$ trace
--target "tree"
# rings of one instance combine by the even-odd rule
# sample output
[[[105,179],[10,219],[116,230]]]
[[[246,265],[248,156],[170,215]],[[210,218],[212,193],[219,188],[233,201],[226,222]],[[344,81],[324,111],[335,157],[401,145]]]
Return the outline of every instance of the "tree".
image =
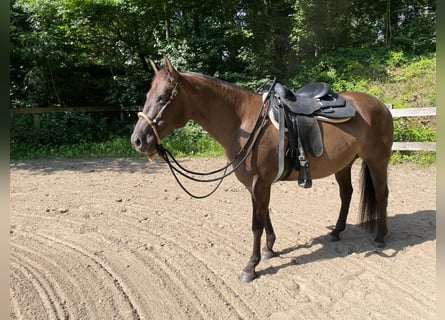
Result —
[[[399,48],[405,51],[418,53],[435,51],[435,0],[405,1],[377,0],[370,1],[350,0],[295,0],[293,7],[293,33],[291,37],[294,48],[299,56],[306,57],[313,57],[343,47],[354,45],[371,45],[381,42],[389,48]]]
[[[327,53],[347,47],[384,46],[418,54],[435,51],[435,0],[402,1],[380,0],[365,1],[353,0],[226,0],[34,0],[12,0],[10,5],[11,97],[12,104],[67,105],[141,105],[152,74],[148,59],[160,59],[165,52],[180,70],[196,71],[219,77],[232,82],[253,83],[269,74],[286,81],[292,78],[305,63]]]
[[[239,12],[243,14],[242,26],[251,34],[248,44],[250,48],[251,60],[250,72],[257,77],[263,77],[266,75],[274,75],[284,80],[288,79],[297,62],[295,54],[292,50],[289,39],[289,36],[292,30],[292,21],[291,17],[292,9],[292,1],[262,1],[242,0],[240,2],[243,10]]]

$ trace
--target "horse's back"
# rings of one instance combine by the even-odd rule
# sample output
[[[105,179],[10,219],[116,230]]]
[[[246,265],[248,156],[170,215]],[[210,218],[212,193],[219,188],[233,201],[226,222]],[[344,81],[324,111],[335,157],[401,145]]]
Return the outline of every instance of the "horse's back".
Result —
[[[346,98],[356,109],[358,113],[357,117],[361,121],[357,121],[363,136],[362,150],[371,148],[375,151],[385,151],[386,156],[389,152],[390,153],[393,140],[393,121],[391,113],[384,103],[374,96],[369,94],[357,92],[345,92],[341,95]]]
[[[377,125],[392,126],[392,118],[391,113],[384,103],[374,96],[366,93],[358,92],[342,92],[341,95],[349,101],[356,109],[361,115],[366,122],[371,125]]]

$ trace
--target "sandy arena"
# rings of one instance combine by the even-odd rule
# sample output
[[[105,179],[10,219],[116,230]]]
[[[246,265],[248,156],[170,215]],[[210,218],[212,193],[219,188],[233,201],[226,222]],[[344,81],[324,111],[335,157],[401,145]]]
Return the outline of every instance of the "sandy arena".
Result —
[[[276,183],[272,188],[271,215],[277,236],[275,248],[279,256],[260,263],[257,269],[260,277],[248,285],[237,278],[250,257],[252,243],[250,195],[234,176],[229,177],[212,197],[202,200],[192,199],[179,188],[164,163],[158,161],[150,163],[144,158],[126,159],[50,160],[12,162],[10,166],[10,315],[12,319],[277,319],[435,319],[436,310],[436,167],[422,168],[407,164],[390,166],[387,247],[380,252],[375,251],[372,242],[374,236],[358,226],[358,182],[360,165],[353,166],[354,193],[347,227],[340,242],[330,243],[324,238],[336,221],[340,204],[337,185],[333,176],[314,181],[312,189],[300,189],[295,182]],[[184,166],[203,171],[218,168],[225,164],[225,158],[181,159]],[[186,183],[195,193],[203,194],[212,188],[206,184]]]

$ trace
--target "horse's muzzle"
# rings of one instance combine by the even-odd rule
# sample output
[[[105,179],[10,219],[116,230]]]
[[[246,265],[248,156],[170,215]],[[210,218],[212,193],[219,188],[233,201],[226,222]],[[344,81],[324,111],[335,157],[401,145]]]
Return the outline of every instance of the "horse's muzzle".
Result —
[[[151,153],[156,152],[155,149],[155,141],[152,135],[145,135],[143,136],[137,133],[138,132],[134,132],[131,136],[131,143],[134,149],[139,152],[148,154]]]
[[[131,136],[131,143],[133,147],[136,151],[142,152],[143,144],[143,142],[141,138],[137,135],[133,133]]]

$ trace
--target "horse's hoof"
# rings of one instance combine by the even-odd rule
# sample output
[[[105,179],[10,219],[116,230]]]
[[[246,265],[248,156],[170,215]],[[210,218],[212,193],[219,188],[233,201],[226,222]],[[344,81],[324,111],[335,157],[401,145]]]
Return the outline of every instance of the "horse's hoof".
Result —
[[[331,233],[330,232],[327,236],[327,240],[330,242],[336,242],[340,240],[340,237],[337,235],[335,235]]]
[[[276,254],[272,251],[263,251],[261,254],[261,259],[263,260],[267,260],[273,258],[275,255]]]
[[[374,240],[374,244],[375,248],[380,249],[384,248],[385,246],[384,236],[378,234],[375,238]]]
[[[239,277],[240,281],[247,283],[251,282],[256,278],[256,274],[254,272],[253,274],[249,273],[243,271]]]
[[[385,242],[380,241],[376,241],[375,239],[374,244],[375,248],[377,249],[381,249],[385,248]]]

